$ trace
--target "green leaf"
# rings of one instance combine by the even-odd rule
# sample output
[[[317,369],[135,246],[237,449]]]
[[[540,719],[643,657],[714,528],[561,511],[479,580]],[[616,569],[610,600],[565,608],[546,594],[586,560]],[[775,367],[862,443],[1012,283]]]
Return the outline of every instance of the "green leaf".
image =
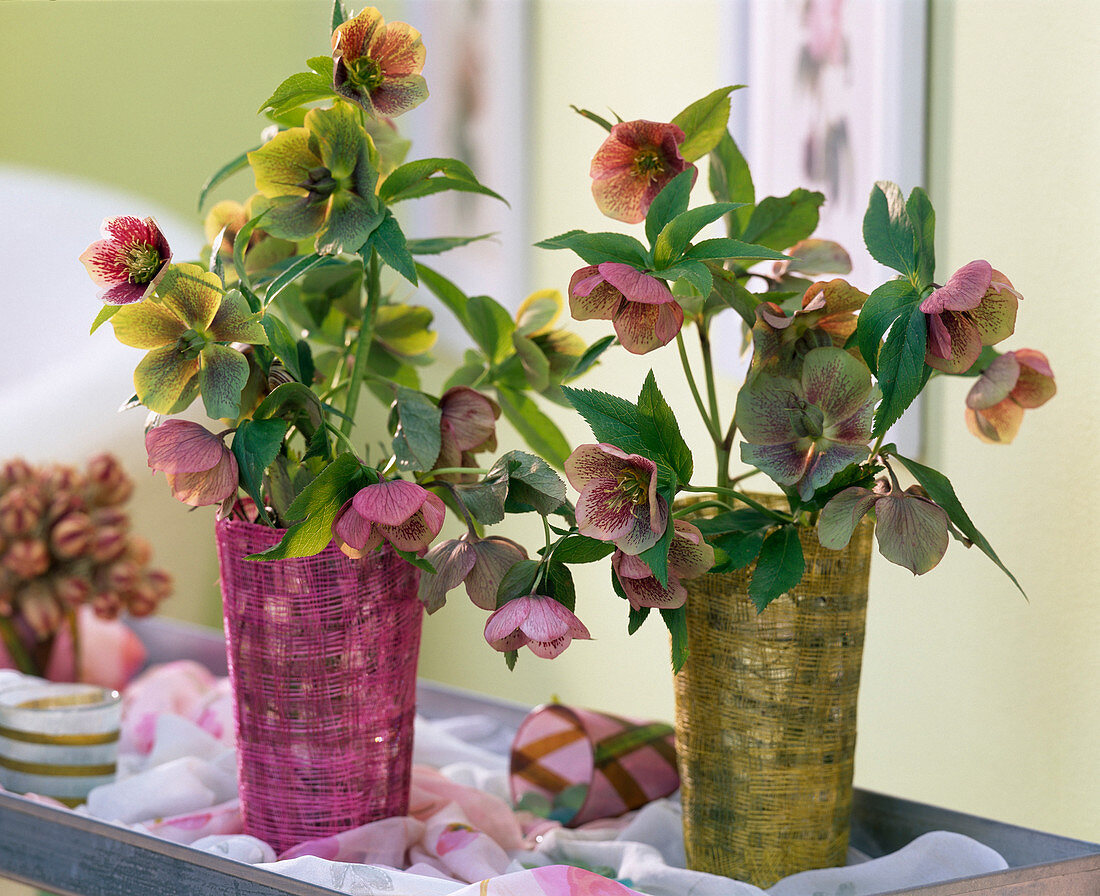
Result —
[[[341,0],[334,0],[331,24],[331,30],[334,31],[347,20],[348,17]]]
[[[758,611],[762,612],[771,601],[799,583],[804,573],[805,563],[797,525],[787,525],[777,529],[765,538],[749,586],[749,595]]]
[[[679,127],[685,134],[685,140],[679,147],[681,155],[685,161],[692,162],[713,150],[726,132],[731,108],[730,93],[745,85],[721,87],[691,104],[673,118],[671,123]]]
[[[283,363],[294,378],[300,382],[304,380],[298,364],[299,359],[298,346],[286,325],[279,319],[269,312],[261,318],[260,322],[268,338],[268,345],[271,350]]]
[[[416,268],[420,281],[451,311],[464,327],[468,327],[468,321],[466,309],[468,298],[458,287],[440,273],[418,262]]]
[[[687,259],[752,259],[783,260],[787,258],[783,253],[758,244],[754,244],[731,238],[714,238],[701,241],[687,248],[684,254]]]
[[[307,59],[307,65],[310,69],[332,83],[334,75],[334,58],[330,55],[318,56]]]
[[[500,469],[506,470],[508,477],[508,491],[505,509],[510,512],[534,511],[545,517],[554,512],[565,502],[566,494],[565,484],[545,460],[525,452],[513,450],[505,454],[495,463],[489,475]]]
[[[488,296],[473,296],[468,299],[465,306],[467,331],[488,358],[491,364],[501,363],[513,350],[511,337],[515,326],[509,311]]]
[[[595,113],[588,110],[579,108],[574,105],[570,105],[571,109],[581,115],[581,116],[598,124],[610,133],[613,125],[605,119]]]
[[[920,295],[912,284],[904,280],[893,280],[881,285],[873,291],[865,302],[857,319],[856,337],[860,352],[872,373],[877,372],[879,354],[883,338],[900,315],[907,310],[920,306]]]
[[[529,560],[521,560],[513,565],[504,575],[498,587],[496,604],[498,609],[511,600],[529,595],[533,592],[538,574],[540,565],[539,561]]]
[[[713,277],[710,269],[703,262],[692,260],[681,260],[680,262],[659,272],[661,277],[670,280],[683,280],[687,282],[703,296],[709,295],[713,287]]]
[[[917,250],[918,238],[917,232],[906,208],[903,196],[899,187],[892,182],[880,181],[873,187],[863,222],[863,237],[869,252],[876,261],[900,272],[912,281],[918,277]],[[919,199],[915,206],[920,207]]]
[[[559,428],[539,409],[532,399],[522,393],[498,384],[496,391],[496,397],[505,417],[535,452],[556,468],[562,469],[566,458],[570,452],[569,445]]]
[[[260,420],[244,420],[239,425],[233,439],[232,450],[237,462],[242,486],[254,501],[262,519],[269,523],[262,488],[264,471],[275,460],[288,428],[286,421],[276,418]]]
[[[646,452],[646,445],[641,433],[641,422],[638,408],[626,399],[596,390],[583,390],[566,387],[563,390],[568,400],[587,422],[598,442],[612,444],[628,453],[640,454]]]
[[[763,301],[761,297],[751,292],[740,282],[736,273],[726,270],[719,264],[711,263],[706,266],[713,276],[713,292],[724,306],[735,310],[749,328],[754,327],[756,320],[755,308]]]
[[[638,416],[641,435],[649,450],[645,453],[654,460],[664,463],[672,469],[680,483],[689,484],[693,471],[693,458],[689,447],[681,434],[679,425],[671,409],[657,386],[653,372],[649,371],[638,398]]]
[[[270,97],[257,109],[257,114],[263,114],[267,109],[274,115],[280,115],[307,103],[337,96],[332,85],[332,80],[314,72],[305,72],[295,74],[284,80]]]
[[[880,437],[905,411],[923,388],[932,370],[925,363],[927,332],[926,316],[915,306],[908,306],[896,319],[880,352],[877,375],[883,398],[875,413],[873,434]]]
[[[603,352],[615,342],[616,336],[608,335],[591,344],[576,362],[565,377],[566,380],[573,380],[588,371],[596,363]]]
[[[253,413],[253,420],[262,420],[278,416],[286,420],[301,420],[304,415],[313,427],[320,426],[322,415],[322,406],[319,398],[311,389],[300,382],[281,383],[263,400]]]
[[[240,230],[234,240],[233,251],[233,260],[234,268],[238,278],[238,286],[245,295],[254,311],[259,309],[258,302],[254,307],[251,297],[251,282],[245,269],[245,253],[253,232],[263,216],[262,215],[246,222]]]
[[[595,562],[608,556],[614,552],[616,546],[610,542],[600,541],[586,536],[576,535],[570,535],[563,539],[554,549],[553,557],[563,563],[580,564]]]
[[[917,243],[917,274],[919,286],[922,290],[934,282],[935,264],[934,236],[935,232],[935,212],[930,200],[925,191],[919,187],[914,187],[906,204],[906,210],[913,225]]]
[[[571,572],[563,563],[552,560],[547,566],[547,572],[545,582],[549,596],[567,608],[571,612],[575,611],[576,597],[575,588]]]
[[[329,260],[329,257],[314,253],[297,259],[281,273],[271,281],[265,292],[265,305],[269,305],[284,289],[305,273],[319,264]]]
[[[407,240],[406,247],[411,255],[431,255],[440,254],[455,248],[492,238],[496,233],[487,233],[474,236],[462,237],[443,237]]]
[[[458,160],[449,158],[428,158],[405,163],[397,168],[383,181],[378,191],[379,200],[388,205],[408,199],[424,196],[447,190],[470,192],[486,195],[506,203],[500,195],[481,184],[468,166]]]
[[[778,250],[785,249],[810,236],[818,225],[820,207],[824,201],[823,194],[798,188],[785,197],[767,197],[756,206],[741,236],[746,242],[757,243]]]
[[[662,587],[667,587],[669,574],[668,561],[668,553],[674,534],[674,527],[671,518],[657,543],[637,556],[647,564],[655,577]],[[670,508],[677,489],[674,474],[668,485],[658,487],[658,496],[664,499]]]
[[[387,208],[381,222],[370,235],[361,251],[364,259],[369,258],[370,249],[375,250],[383,262],[396,271],[415,286],[418,286],[416,264],[406,245],[405,236],[391,210]]]
[[[776,524],[773,519],[752,508],[742,508],[708,517],[694,518],[690,521],[696,525],[710,543],[726,555],[721,562],[716,564],[714,572],[728,572],[745,567],[756,559],[767,533]]]
[[[200,212],[210,192],[235,173],[248,167],[248,153],[261,149],[258,145],[236,157],[216,171],[203,185],[199,194],[197,207]]]
[[[270,549],[252,555],[247,559],[264,560],[311,556],[323,550],[332,539],[331,527],[340,507],[357,490],[355,486],[361,479],[362,467],[353,454],[342,454],[327,466],[315,480],[305,487],[287,510],[288,519],[300,520],[290,527],[282,540]]]
[[[594,265],[606,262],[626,263],[639,268],[647,268],[650,263],[649,255],[645,246],[638,240],[625,234],[610,232],[589,233],[579,230],[573,230],[535,243],[536,247],[548,249],[570,249],[588,264]]]
[[[903,464],[925,490],[930,498],[946,512],[953,525],[984,553],[1003,571],[1026,598],[1026,594],[1015,577],[1001,561],[987,540],[977,529],[963,508],[949,480],[942,473],[893,452],[894,457]]]
[[[423,471],[430,470],[438,457],[442,445],[440,427],[442,416],[439,407],[422,393],[399,385],[394,406],[398,425],[393,440],[393,446],[398,465],[401,469]]]
[[[629,610],[628,619],[628,634],[633,635],[647,619],[650,613],[649,607],[634,608],[632,605]],[[613,582],[617,584],[617,580],[613,572],[612,576]]]
[[[716,203],[686,211],[676,216],[663,227],[654,244],[653,253],[655,269],[659,269],[678,259],[695,236],[706,226],[738,206],[732,203]]]
[[[742,206],[727,215],[727,232],[730,237],[740,236],[750,218],[755,204],[755,193],[750,168],[727,129],[711,153],[709,168],[709,188],[716,201],[738,203]]]
[[[102,324],[106,322],[124,306],[105,304],[100,310],[92,324],[89,333],[90,334],[94,333]]]
[[[653,245],[663,228],[672,220],[688,210],[691,190],[695,174],[694,170],[688,169],[673,178],[658,194],[651,204],[645,219],[645,231],[647,240]]]
[[[660,612],[663,620],[670,634],[672,668],[674,673],[679,673],[689,656],[689,647],[685,606],[673,609],[661,609]]]
[[[502,522],[506,516],[505,503],[508,493],[508,479],[507,470],[495,468],[479,483],[460,483],[454,487],[460,501],[479,523],[487,526]]]

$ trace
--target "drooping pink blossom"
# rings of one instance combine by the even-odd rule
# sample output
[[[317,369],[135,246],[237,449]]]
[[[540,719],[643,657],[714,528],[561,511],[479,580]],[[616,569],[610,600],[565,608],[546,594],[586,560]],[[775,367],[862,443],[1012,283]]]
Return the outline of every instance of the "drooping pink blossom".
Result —
[[[356,102],[374,117],[395,117],[416,107],[428,97],[426,82],[421,74],[426,56],[420,33],[409,25],[401,22],[386,23],[377,8],[369,7],[337,27],[332,36],[332,54],[334,62],[334,89],[340,94]]]
[[[175,497],[182,502],[192,506],[223,505],[236,495],[238,484],[238,464],[232,451],[226,447],[222,439],[199,424],[184,420],[170,419],[148,431],[145,440],[149,466],[154,470],[164,472]]]
[[[638,223],[644,219],[651,204],[663,187],[677,175],[690,168],[696,169],[682,158],[679,147],[685,138],[684,132],[674,124],[636,120],[614,124],[609,135],[593,157],[590,170],[593,195],[601,212],[609,217],[628,223]]]
[[[418,595],[430,614],[444,605],[447,592],[461,584],[465,584],[466,591],[474,605],[487,610],[495,610],[497,590],[504,576],[514,564],[527,558],[527,552],[522,546],[508,538],[497,536],[481,538],[469,531],[459,538],[441,542],[430,550],[424,558],[435,568],[435,575],[421,575]]]
[[[497,448],[495,422],[502,412],[496,402],[469,386],[455,386],[445,392],[440,399],[441,421],[440,425],[441,449],[434,466],[438,468],[468,466],[474,466],[474,454],[483,451],[492,451]]]
[[[422,554],[441,529],[445,518],[445,506],[440,498],[417,484],[395,478],[367,486],[359,491],[340,508],[333,524],[333,534],[341,550],[350,557],[358,558],[375,549],[385,540],[400,550]]]
[[[103,288],[98,297],[106,304],[123,305],[140,301],[153,291],[171,257],[171,250],[155,221],[150,217],[143,219],[131,216],[119,216],[105,219],[101,228],[101,239],[91,244],[79,258],[95,283]]]
[[[639,558],[617,550],[612,557],[612,568],[633,609],[640,609],[644,607],[674,609],[683,605],[688,594],[682,582],[706,573],[714,564],[714,550],[704,539],[698,528],[685,520],[674,520],[674,536],[669,546],[668,561],[668,584],[664,587],[655,577],[647,564]]]
[[[664,280],[640,272],[628,264],[611,262],[579,268],[572,276],[569,287],[570,314],[577,320],[599,319],[612,321],[616,333],[623,347],[635,354],[644,354],[668,343],[679,333],[684,321],[684,313]]]
[[[538,656],[548,659],[558,656],[567,648],[573,639],[591,639],[590,633],[580,620],[566,607],[552,598],[532,593],[509,601],[491,615],[485,625],[484,636],[490,646],[501,652],[510,652],[526,645]]]
[[[934,290],[919,306],[919,310],[928,316],[928,344],[925,361],[929,366],[947,373],[960,373],[966,371],[977,361],[983,346],[994,345],[1014,333],[1018,301],[1022,298],[1008,279],[983,259],[969,263],[954,273],[945,285]]]
[[[624,554],[637,555],[656,544],[668,524],[668,508],[666,500],[656,494],[657,474],[655,461],[640,455],[628,454],[611,444],[588,444],[578,446],[565,461],[565,471],[570,484],[580,492],[576,507],[576,517],[579,533],[603,541],[612,541]]]
[[[1048,360],[1043,353],[1030,349],[1021,349],[998,356],[981,375],[970,390],[967,397],[966,421],[971,432],[985,442],[1006,444],[1012,442],[1018,432],[1026,409],[1036,408],[1046,403],[1057,392],[1054,376]]]

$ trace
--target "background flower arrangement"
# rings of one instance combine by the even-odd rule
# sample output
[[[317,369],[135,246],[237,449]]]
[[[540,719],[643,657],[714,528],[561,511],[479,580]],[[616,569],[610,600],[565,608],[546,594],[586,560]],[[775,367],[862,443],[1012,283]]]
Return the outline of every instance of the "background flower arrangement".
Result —
[[[573,250],[586,263],[569,282],[573,317],[610,319],[622,347],[641,355],[676,340],[696,404],[712,440],[719,471],[715,485],[692,485],[693,456],[651,374],[637,402],[563,385],[589,369],[613,340],[608,336],[589,346],[554,326],[562,301],[552,290],[530,296],[514,319],[492,298],[469,296],[414,258],[461,246],[479,236],[406,241],[391,206],[446,189],[495,195],[458,161],[439,158],[402,163],[407,147],[388,120],[426,98],[419,34],[369,9],[349,20],[336,4],[332,56],[309,59],[310,71],[288,78],[261,108],[275,122],[261,146],[223,167],[203,192],[248,165],[259,192],[244,206],[221,203],[208,218],[209,267],[171,263],[170,248],[151,220],[114,219],[83,258],[107,302],[95,325],[110,320],[120,341],[148,351],[135,373],[136,399],[158,414],[177,414],[201,394],[208,415],[228,425],[219,434],[186,420],[167,420],[146,435],[151,467],[165,472],[178,498],[290,528],[268,558],[315,553],[334,536],[348,554],[359,555],[385,541],[426,571],[421,594],[431,611],[463,581],[474,603],[493,612],[485,637],[512,660],[519,645],[551,657],[588,632],[572,613],[575,597],[568,565],[612,555],[613,587],[630,602],[632,632],[657,607],[674,635],[674,666],[685,657],[681,612],[685,577],[757,564],[751,592],[760,610],[803,575],[797,527],[817,525],[823,545],[841,548],[863,514],[875,513],[881,552],[919,574],[935,566],[953,535],[999,561],[940,474],[884,445],[884,434],[934,373],[979,376],[968,402],[969,425],[987,441],[1010,441],[1025,407],[1038,406],[1054,392],[1047,359],[1031,349],[1000,356],[989,347],[1012,333],[1018,293],[985,262],[972,262],[941,286],[932,282],[934,213],[922,190],[905,199],[893,184],[876,185],[863,229],[870,254],[902,275],[866,296],[840,279],[813,282],[804,278],[847,270],[843,248],[812,237],[823,196],[803,190],[756,202],[748,167],[726,129],[732,87],[713,92],[667,123],[607,121],[582,111],[610,132],[592,162],[593,193],[603,212],[644,228],[649,246],[625,234],[570,231],[539,245]],[[420,391],[417,372],[434,340],[428,310],[404,304],[382,279],[382,268],[434,291],[476,342],[438,399]],[[753,364],[728,426],[720,419],[708,330],[716,313],[738,312],[753,343]],[[391,405],[389,440],[375,464],[363,463],[350,439],[363,386]],[[790,498],[790,513],[769,510],[735,488],[728,464],[739,432],[741,459],[774,478]],[[599,441],[570,453],[558,429],[524,393],[533,391],[578,408]],[[547,540],[537,561],[512,540],[482,533],[510,511],[533,511],[545,519]],[[502,412],[543,458],[511,451],[487,471],[472,466],[476,452],[495,448],[494,421]],[[702,350],[705,397],[687,360],[681,330],[685,321],[696,326]],[[698,160],[709,155],[711,205],[688,208]],[[466,520],[468,532],[425,551],[442,527],[445,502]],[[551,464],[563,468],[579,494],[576,521]],[[706,502],[675,510],[679,492],[705,492]],[[703,228],[723,220],[727,236],[700,238]],[[897,465],[919,482],[902,490]],[[763,259],[776,263],[769,273],[752,267]],[[237,501],[237,483],[252,501]]]

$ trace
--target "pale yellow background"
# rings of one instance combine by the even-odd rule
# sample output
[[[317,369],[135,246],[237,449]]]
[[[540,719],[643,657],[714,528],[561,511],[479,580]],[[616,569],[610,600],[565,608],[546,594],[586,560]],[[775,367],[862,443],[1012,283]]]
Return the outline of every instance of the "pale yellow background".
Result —
[[[862,693],[857,785],[1070,836],[1100,841],[1100,801],[1096,749],[1100,739],[1100,620],[1096,525],[1097,349],[1100,320],[1094,285],[1100,191],[1100,7],[1091,0],[935,0],[931,3],[927,187],[937,208],[939,279],[977,256],[1006,272],[1025,297],[1011,346],[1043,349],[1056,370],[1060,395],[1046,408],[1029,413],[1019,439],[1009,448],[984,446],[966,432],[961,416],[966,383],[936,384],[929,392],[926,460],[947,473],[971,515],[1029,592],[1028,603],[984,557],[953,544],[940,568],[920,580],[884,561],[875,563]],[[192,217],[197,186],[224,161],[255,142],[260,123],[251,113],[278,80],[327,47],[328,2],[149,1],[141,2],[0,2],[0,162],[116,187],[182,217]],[[721,53],[718,1],[547,0],[533,3],[534,235],[607,226],[590,204],[586,171],[600,132],[568,110],[569,103],[660,120],[719,85]],[[426,623],[422,670],[428,676],[531,703],[551,698],[666,719],[673,713],[666,636],[656,620],[628,641],[623,606],[609,591],[605,564],[578,577],[578,610],[598,640],[576,644],[552,664],[524,654],[514,674],[479,639],[484,617],[459,598]],[[0,455],[21,454],[21,427],[53,427],[57,438],[34,457],[74,460],[107,446],[124,455],[140,486],[134,516],[181,587],[168,612],[182,618],[218,620],[210,512],[189,513],[170,499],[162,481],[145,476],[139,417],[127,417],[108,433],[73,434],[64,427],[65,395],[59,395],[52,414],[0,421]],[[592,382],[632,396],[655,356],[624,361],[620,354]],[[515,263],[532,265],[538,284],[565,289],[573,263],[562,253],[533,253]],[[654,361],[659,381],[685,424],[693,411],[671,358]],[[95,312],[90,292],[72,296],[73,321],[42,321],[42,327],[85,328]],[[52,265],[73,265],[43,244],[36,265],[48,290]],[[0,286],[4,313],[34,297],[10,294]],[[573,442],[589,438],[582,424],[564,419]],[[102,394],[103,415],[111,415],[123,396]],[[2,215],[35,215],[35,209],[4,207]],[[42,341],[41,364],[50,364],[48,337]],[[699,430],[687,425],[688,438],[701,445]]]

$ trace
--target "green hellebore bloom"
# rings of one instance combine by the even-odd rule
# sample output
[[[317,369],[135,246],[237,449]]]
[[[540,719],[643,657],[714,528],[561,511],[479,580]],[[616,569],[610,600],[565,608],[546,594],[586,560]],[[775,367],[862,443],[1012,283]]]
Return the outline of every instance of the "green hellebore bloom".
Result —
[[[117,338],[125,345],[149,350],[134,372],[134,385],[139,400],[152,411],[163,414],[175,413],[187,407],[200,391],[208,415],[213,418],[237,418],[241,393],[248,379],[249,369],[245,355],[224,343],[267,344],[265,331],[238,290],[225,291],[217,275],[192,264],[172,264],[166,270],[156,290],[156,299],[124,306],[110,319]]]
[[[385,209],[374,194],[378,178],[379,155],[372,139],[363,128],[358,108],[338,100],[330,109],[311,109],[305,116],[304,126],[283,130],[257,150],[248,154],[258,191],[273,202],[263,218],[262,228],[272,236],[294,241],[316,236],[316,250],[324,255],[358,251],[383,219]]]

